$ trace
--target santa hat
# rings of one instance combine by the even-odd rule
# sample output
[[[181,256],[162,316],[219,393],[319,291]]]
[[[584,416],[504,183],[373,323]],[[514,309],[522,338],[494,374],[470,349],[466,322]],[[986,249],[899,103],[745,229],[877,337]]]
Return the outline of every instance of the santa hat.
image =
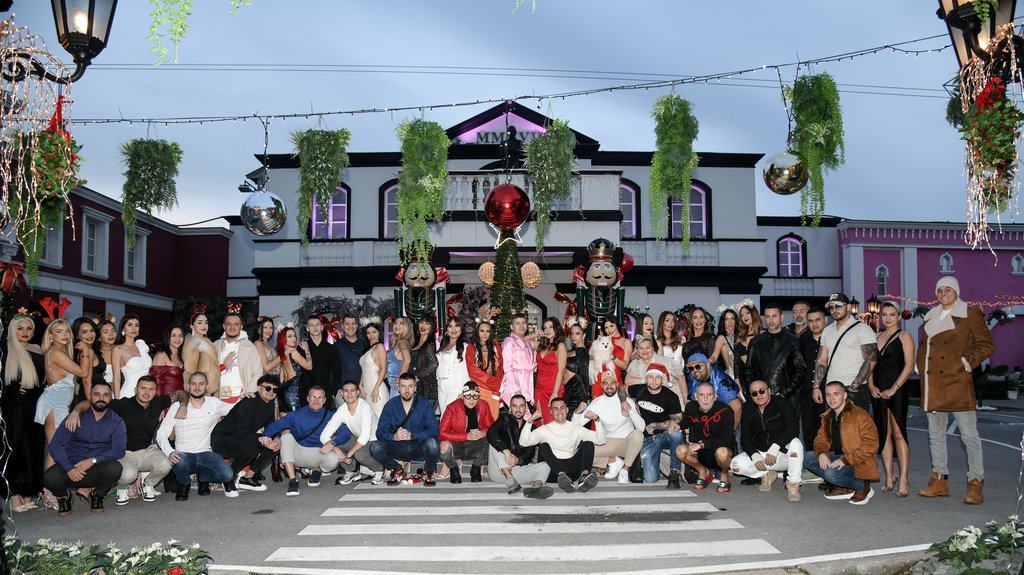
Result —
[[[936,294],[941,287],[948,287],[952,289],[956,292],[958,297],[961,293],[960,288],[958,281],[955,277],[949,276],[944,276],[937,281],[935,288]]]
[[[645,377],[652,374],[657,375],[662,377],[663,381],[669,381],[669,374],[667,369],[664,365],[657,363],[651,363],[648,367],[646,372]]]

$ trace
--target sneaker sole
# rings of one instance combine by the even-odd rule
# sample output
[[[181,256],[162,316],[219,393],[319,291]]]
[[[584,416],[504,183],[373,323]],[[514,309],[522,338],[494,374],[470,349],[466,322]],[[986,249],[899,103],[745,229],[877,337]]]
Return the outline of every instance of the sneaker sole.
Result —
[[[868,492],[868,494],[863,500],[857,501],[850,499],[849,503],[855,505],[863,505],[867,503],[873,497],[874,493],[873,489]]]
[[[576,488],[568,477],[563,475],[564,476],[559,477],[558,484],[563,491],[567,493],[576,493]]]
[[[258,487],[248,486],[240,484],[237,485],[237,489],[242,490],[253,491],[257,492],[266,491],[268,486],[262,485]]]
[[[298,492],[288,492],[287,491],[286,496],[290,497],[294,496],[298,496],[301,494]]]
[[[235,498],[239,497],[239,493],[236,489],[236,491],[225,491],[225,496],[228,498]]]
[[[827,494],[823,497],[830,500],[847,500],[852,499],[854,493],[839,495],[833,495]]]
[[[591,490],[598,485],[598,481],[597,476],[592,473],[587,475],[585,479],[577,489],[578,492],[585,493]]]
[[[118,500],[114,503],[118,506],[124,506],[128,504],[129,502],[129,500],[122,501]]]
[[[547,486],[541,486],[539,487],[532,487],[524,488],[523,491],[524,497],[532,499],[545,499],[549,498],[554,494],[554,490]]]

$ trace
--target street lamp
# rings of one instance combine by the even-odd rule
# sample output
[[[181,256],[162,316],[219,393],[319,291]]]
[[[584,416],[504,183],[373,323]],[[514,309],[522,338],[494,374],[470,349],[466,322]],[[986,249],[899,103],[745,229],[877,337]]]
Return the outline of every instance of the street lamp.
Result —
[[[880,328],[879,321],[879,316],[881,303],[873,293],[866,303],[867,312],[871,317],[871,321],[877,332]]]
[[[939,0],[939,7],[936,13],[938,17],[946,22],[959,64],[962,69],[975,57],[987,61],[991,58],[986,49],[1000,27],[1012,22],[1016,0],[1000,0],[993,6],[991,0]],[[990,6],[988,20],[983,23],[978,15],[977,5],[984,2]]]
[[[110,28],[118,0],[51,0],[58,41],[72,55],[76,68],[70,76],[62,77],[49,72],[44,64],[35,59],[32,54],[26,51],[14,53],[10,59],[0,63],[0,74],[6,80],[14,82],[24,81],[29,75],[59,83],[69,84],[81,78],[86,68],[107,44]]]
[[[860,303],[855,297],[849,302],[851,312],[854,317],[859,316],[859,309]]]

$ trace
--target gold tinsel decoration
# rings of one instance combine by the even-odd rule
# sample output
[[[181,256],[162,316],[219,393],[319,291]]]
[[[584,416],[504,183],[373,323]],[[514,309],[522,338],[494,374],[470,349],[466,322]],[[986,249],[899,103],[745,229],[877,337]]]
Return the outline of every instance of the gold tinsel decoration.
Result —
[[[495,266],[493,262],[484,262],[478,270],[478,277],[484,285],[491,286],[494,282]]]
[[[542,278],[541,270],[537,264],[533,262],[527,262],[521,266],[521,273],[524,286],[529,289],[533,289],[537,287],[541,284]]]

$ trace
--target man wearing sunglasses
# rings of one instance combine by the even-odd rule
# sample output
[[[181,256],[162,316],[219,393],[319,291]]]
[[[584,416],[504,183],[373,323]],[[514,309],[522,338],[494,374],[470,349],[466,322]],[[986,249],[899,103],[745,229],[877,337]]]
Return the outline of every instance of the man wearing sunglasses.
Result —
[[[231,461],[231,468],[237,479],[236,484],[239,489],[255,491],[263,491],[268,488],[255,478],[255,474],[263,471],[271,462],[274,456],[280,450],[281,440],[262,436],[258,431],[276,420],[276,402],[279,384],[278,376],[271,374],[264,374],[258,378],[256,396],[243,397],[229,413],[214,428],[211,438],[211,445],[214,452]]]
[[[440,420],[440,459],[450,469],[450,481],[453,485],[462,483],[461,462],[467,459],[471,461],[471,482],[482,482],[482,467],[488,463],[488,451],[487,432],[494,423],[489,406],[480,402],[481,392],[477,384],[471,381],[464,384],[461,391],[462,401],[451,402],[446,408]]]
[[[871,376],[878,353],[876,335],[870,327],[851,316],[848,297],[842,293],[832,293],[825,307],[835,321],[824,329],[820,341],[819,353],[815,367],[815,389],[813,398],[816,403],[821,403],[825,382],[839,381],[845,385],[850,399],[859,407],[866,411],[870,411],[870,397],[867,386],[868,378]]]
[[[792,502],[800,501],[800,488],[803,469],[804,447],[798,436],[799,422],[796,411],[790,401],[774,396],[766,382],[757,379],[750,384],[749,397],[755,407],[743,410],[740,443],[742,451],[732,459],[731,466],[733,474],[760,479],[760,491],[769,492],[780,471],[787,472],[786,486],[788,493],[788,500]]]

